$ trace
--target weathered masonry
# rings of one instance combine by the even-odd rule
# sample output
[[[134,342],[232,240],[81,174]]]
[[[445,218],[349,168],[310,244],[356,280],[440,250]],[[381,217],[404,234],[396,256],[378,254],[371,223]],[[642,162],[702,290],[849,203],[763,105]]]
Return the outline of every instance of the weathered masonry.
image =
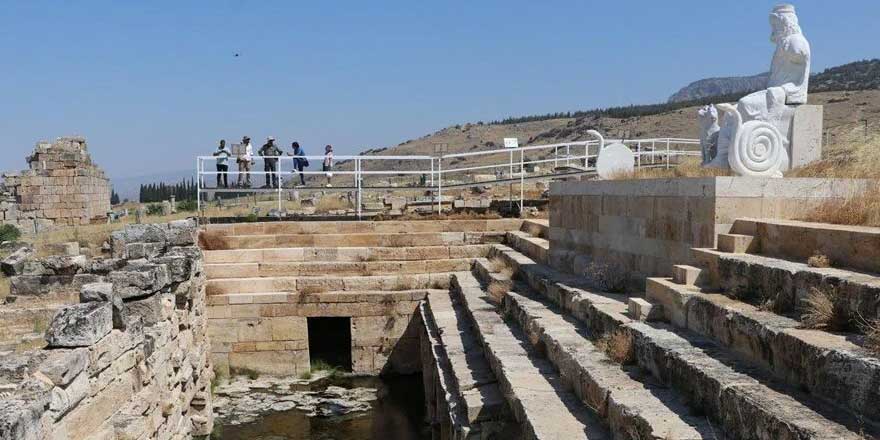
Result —
[[[85,139],[80,137],[62,137],[52,143],[42,142],[37,144],[32,155],[27,158],[29,169],[21,172],[8,172],[3,174],[3,183],[0,187],[0,223],[14,224],[27,231],[43,230],[54,225],[60,226],[89,224],[91,220],[105,217],[110,210],[110,182],[102,170],[91,161]]]
[[[221,374],[245,371],[274,374],[300,374],[310,369],[310,351],[326,349],[314,337],[310,348],[309,321],[318,318],[336,317],[349,319],[350,346],[335,348],[350,352],[350,364],[341,367],[357,373],[376,374],[386,372],[409,373],[419,370],[419,304],[431,294],[448,291],[452,273],[470,270],[472,259],[488,254],[488,243],[500,241],[508,229],[518,229],[521,220],[475,220],[471,221],[361,222],[318,222],[210,225],[201,236],[206,258],[208,317],[213,362]]]
[[[0,439],[181,439],[210,433],[213,424],[210,385],[213,375],[208,350],[202,255],[195,245],[196,223],[184,220],[166,225],[133,225],[113,235],[113,257],[90,259],[78,254],[33,259],[26,248],[4,261],[3,271],[12,277],[11,295],[0,309],[0,326],[3,330],[0,352]]]

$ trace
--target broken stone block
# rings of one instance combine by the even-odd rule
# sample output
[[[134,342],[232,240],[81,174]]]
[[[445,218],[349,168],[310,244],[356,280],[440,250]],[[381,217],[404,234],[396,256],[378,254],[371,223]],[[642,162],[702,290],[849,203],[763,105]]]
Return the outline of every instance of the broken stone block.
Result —
[[[145,298],[132,301],[127,301],[123,303],[124,312],[127,317],[132,318],[142,318],[144,325],[150,326],[162,321],[169,319],[175,305],[172,294],[157,294]]]
[[[57,386],[66,386],[83,371],[88,367],[88,349],[84,348],[78,348],[71,350],[48,350],[49,355],[38,368],[38,371],[50,380]]]
[[[112,306],[106,302],[94,302],[74,305],[60,309],[56,314],[46,333],[46,339],[50,347],[86,347],[95,343],[112,330]]]
[[[29,247],[22,247],[4,259],[0,265],[0,269],[6,276],[12,276],[21,274],[25,263],[27,261],[33,256],[33,250]]]
[[[125,245],[125,258],[132,259],[152,259],[162,254],[165,250],[165,243],[130,243]]]
[[[195,221],[191,219],[179,220],[168,223],[167,240],[169,246],[192,246],[196,243],[197,225]]]
[[[88,259],[82,255],[78,255],[74,256],[51,256],[44,259],[43,264],[56,275],[73,275],[82,271],[88,264]]]
[[[155,264],[166,265],[171,282],[183,282],[191,277],[192,264],[192,260],[184,256],[166,256],[153,260]]]
[[[111,272],[109,276],[109,280],[113,285],[113,290],[119,294],[124,299],[136,298],[151,295],[168,286],[171,282],[166,265],[160,264],[137,263],[130,264],[122,270]]]
[[[65,387],[56,387],[52,389],[49,407],[50,412],[56,421],[73,408],[84,398],[89,394],[89,377],[87,372],[81,372],[76,378]]]
[[[89,302],[94,302],[111,301],[113,294],[113,283],[101,282],[103,283],[90,283],[83,286],[80,291],[80,302],[84,303]]]

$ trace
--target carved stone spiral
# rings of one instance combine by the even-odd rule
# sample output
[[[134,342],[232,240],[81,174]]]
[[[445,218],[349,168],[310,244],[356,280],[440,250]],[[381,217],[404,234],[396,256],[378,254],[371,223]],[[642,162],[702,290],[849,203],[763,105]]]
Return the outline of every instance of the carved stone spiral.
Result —
[[[737,132],[736,139],[729,153],[729,163],[733,171],[742,176],[752,176],[781,177],[784,164],[787,160],[787,152],[785,148],[785,138],[775,126],[767,122],[761,121],[750,121],[743,124]]]

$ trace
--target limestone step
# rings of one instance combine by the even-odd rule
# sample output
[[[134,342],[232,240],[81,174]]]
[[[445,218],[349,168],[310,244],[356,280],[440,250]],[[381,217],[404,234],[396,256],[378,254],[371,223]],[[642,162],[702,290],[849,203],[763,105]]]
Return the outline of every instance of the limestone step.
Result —
[[[277,292],[310,294],[337,291],[366,291],[370,290],[385,291],[396,291],[433,288],[438,289],[448,288],[450,273],[431,273],[429,274],[354,276],[345,277],[331,276],[312,277],[300,276],[214,279],[206,281],[206,292],[207,296],[230,294],[245,294],[267,292]]]
[[[554,302],[596,334],[625,331],[632,336],[637,364],[659,381],[674,390],[690,403],[691,407],[700,409],[731,438],[754,439],[796,438],[801,439],[860,439],[859,431],[868,428],[855,417],[772,377],[757,365],[743,360],[731,351],[694,332],[659,323],[637,322],[626,316],[626,301],[620,296],[591,291],[571,278],[533,262],[519,265],[520,276],[536,291]],[[527,258],[504,246],[496,245],[500,254],[510,259],[522,261]]]
[[[483,220],[466,220],[380,221],[328,221],[306,222],[266,222],[205,225],[204,231],[216,235],[265,235],[288,234],[352,234],[375,233],[394,234],[403,233],[442,232],[478,232],[495,231],[500,232],[519,229],[524,221],[520,219],[487,219]]]
[[[705,276],[702,269],[698,267],[687,265],[673,265],[672,272],[674,282],[688,286],[694,286],[705,282]]]
[[[402,261],[485,257],[489,251],[490,245],[463,245],[459,246],[424,246],[402,247],[315,247],[221,250],[203,250],[206,264],[223,263],[259,263],[263,262],[338,261],[358,262],[369,261]]]
[[[203,239],[205,250],[242,249],[288,248],[295,247],[400,247],[423,246],[453,246],[502,242],[505,232],[498,232],[426,232],[404,233],[361,233],[339,234],[285,234],[263,235],[233,235],[212,237],[211,239]]]
[[[456,274],[453,278],[453,291],[463,303],[473,325],[477,332],[487,358],[517,422],[521,425],[524,439],[612,439],[600,421],[578,400],[574,394],[567,390],[561,378],[548,361],[540,357],[527,341],[526,337],[518,328],[507,324],[487,297],[476,278],[469,274]]]
[[[254,263],[211,263],[205,265],[205,272],[208,279],[290,276],[317,276],[329,274],[340,276],[398,274],[415,274],[441,272],[450,272],[468,270],[471,265],[471,259],[450,259],[395,261],[339,262],[284,262],[276,263],[272,262]]]
[[[260,292],[244,294],[215,295],[207,297],[207,314],[209,319],[244,318],[261,317],[302,316],[306,317],[317,316],[321,317],[332,316],[352,316],[352,311],[349,307],[357,307],[357,316],[378,316],[396,313],[410,315],[414,310],[413,305],[435,294],[448,294],[448,289],[415,289],[396,291],[367,290],[359,291],[331,291],[307,294],[283,292]]]
[[[744,253],[755,252],[757,247],[757,242],[753,236],[740,234],[718,234],[717,241],[718,250],[729,253],[735,253],[739,254]]]
[[[564,317],[559,310],[542,300],[536,298],[528,288],[518,285],[503,298],[503,307],[506,316],[513,318],[528,335],[530,340],[556,367],[563,379],[586,405],[596,409],[610,427],[615,438],[702,439],[711,439],[716,437],[713,427],[704,417],[694,414],[680,398],[667,388],[657,385],[635,367],[622,367],[610,360],[591,340],[595,338],[586,327]]]
[[[506,240],[506,244],[521,252],[536,261],[547,264],[549,257],[549,241],[542,238],[532,236],[525,232],[519,231],[512,231],[507,233]]]
[[[549,238],[549,220],[545,219],[529,219],[523,221],[521,229],[522,231],[527,233],[532,236],[546,239]]]
[[[455,438],[470,439],[488,438],[493,435],[507,434],[500,438],[514,438],[516,433],[507,432],[517,425],[507,422],[511,416],[506,402],[477,337],[460,302],[447,291],[433,294],[419,306],[426,327],[432,360],[437,369],[437,378],[447,404],[451,425],[456,432]]]
[[[710,249],[693,249],[692,253],[698,264],[708,269],[707,278],[711,287],[721,289],[725,294],[734,298],[758,304],[771,303],[775,312],[797,314],[803,301],[813,287],[829,291],[835,291],[838,296],[846,299],[840,303],[846,306],[839,310],[845,314],[844,318],[854,330],[860,322],[880,319],[880,275],[835,268],[813,268],[804,263],[751,254],[730,254]]]
[[[648,291],[651,298],[651,292],[660,292],[669,299],[678,295],[680,299],[663,301],[665,311],[670,311],[670,307],[681,307],[675,315],[685,319],[675,324],[708,337],[768,370],[772,371],[777,378],[829,401],[845,407],[868,420],[880,420],[880,386],[880,360],[855,342],[860,338],[851,334],[833,334],[826,331],[803,329],[799,322],[730,298],[720,294],[704,293],[661,278],[648,278]]]

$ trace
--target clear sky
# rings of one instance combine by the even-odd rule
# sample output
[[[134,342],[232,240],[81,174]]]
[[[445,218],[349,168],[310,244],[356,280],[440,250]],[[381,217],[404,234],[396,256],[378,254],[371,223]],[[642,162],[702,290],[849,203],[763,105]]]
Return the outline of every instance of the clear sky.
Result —
[[[751,74],[767,70],[772,53],[766,16],[776,0],[684,1],[335,1],[0,1],[0,52],[1,56],[0,169],[22,169],[35,141],[70,134],[86,135],[94,158],[114,178],[193,168],[195,154],[212,152],[218,139],[238,140],[245,133],[258,142],[273,134],[285,146],[298,139],[310,154],[318,154],[325,143],[334,144],[338,155],[398,143],[453,124],[521,115],[663,101],[686,83],[706,77]],[[796,2],[802,26],[813,47],[814,70],[880,55],[880,0],[804,0]]]

